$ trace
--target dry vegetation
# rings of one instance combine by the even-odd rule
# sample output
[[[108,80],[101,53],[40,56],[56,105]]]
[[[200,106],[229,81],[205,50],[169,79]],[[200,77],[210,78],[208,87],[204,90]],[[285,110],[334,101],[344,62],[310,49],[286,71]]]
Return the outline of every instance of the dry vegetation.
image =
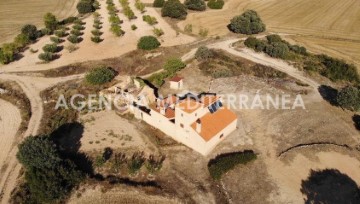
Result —
[[[0,44],[6,42],[11,41],[16,34],[18,34],[21,28],[24,24],[29,23],[34,24],[40,27],[43,27],[43,17],[46,12],[51,12],[55,14],[59,19],[62,19],[77,14],[76,7],[76,0],[57,0],[53,1],[33,0],[27,0],[23,1],[19,0],[2,0],[0,3]]]
[[[253,9],[257,11],[263,20],[267,27],[267,31],[272,32],[295,34],[297,42],[307,45],[310,51],[319,52],[323,52],[332,56],[346,59],[359,65],[360,41],[360,31],[356,28],[360,27],[360,3],[356,0],[346,0],[341,2],[334,0],[319,0],[315,1],[309,0],[281,1],[282,0],[266,1],[252,1],[248,0],[242,1],[232,0],[228,0],[222,10],[209,10],[199,13],[192,13],[188,15],[186,21],[180,22],[179,27],[183,30],[186,24],[193,24],[193,33],[197,33],[201,27],[209,29],[209,35],[224,35],[230,33],[226,26],[234,15],[240,14],[247,9]]]

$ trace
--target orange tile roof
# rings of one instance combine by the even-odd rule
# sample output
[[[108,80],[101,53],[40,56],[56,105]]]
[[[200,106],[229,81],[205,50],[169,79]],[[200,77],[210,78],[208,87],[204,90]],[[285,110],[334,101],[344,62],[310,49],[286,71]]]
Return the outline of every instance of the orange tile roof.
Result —
[[[209,141],[212,138],[219,133],[230,124],[237,119],[237,117],[235,113],[230,110],[226,108],[222,108],[211,114],[212,113],[208,113],[204,115],[204,116],[200,118],[201,124],[201,130],[200,135],[205,141]],[[196,120],[195,122],[191,124],[191,126],[196,132]]]
[[[175,76],[169,80],[173,82],[178,82],[182,80],[183,78],[178,76]]]
[[[184,111],[184,112],[191,113],[198,109],[199,108],[203,106],[198,102],[193,99],[187,98],[183,100],[178,104],[178,107]]]
[[[164,116],[169,119],[176,117],[175,116],[175,110],[174,110],[171,108],[166,108],[165,113],[165,115]],[[151,107],[152,109],[153,110],[159,113],[160,113],[160,108]]]
[[[206,107],[212,104],[217,101],[220,97],[219,97],[215,95],[206,95],[202,97],[201,96],[201,101],[204,105]]]

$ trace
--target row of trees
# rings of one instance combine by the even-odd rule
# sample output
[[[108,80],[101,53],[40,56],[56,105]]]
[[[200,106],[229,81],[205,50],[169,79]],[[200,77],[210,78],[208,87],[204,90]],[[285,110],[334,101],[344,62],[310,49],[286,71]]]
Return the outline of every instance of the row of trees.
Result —
[[[119,37],[120,36],[124,35],[125,32],[122,30],[120,24],[124,23],[123,22],[118,16],[117,14],[117,10],[114,3],[113,4],[113,0],[108,0],[106,1],[107,5],[108,12],[110,16],[109,17],[109,21],[111,24],[110,30],[114,35]],[[123,5],[124,4],[128,1],[123,1]]]
[[[169,1],[161,0],[156,0],[152,3],[154,7],[159,7],[159,8],[163,7],[162,12],[166,13],[170,13],[174,12],[179,13],[179,12],[183,13],[180,17],[174,16],[176,17],[169,15],[169,17],[175,18],[183,18],[187,16],[184,12],[184,8],[186,12],[186,9],[198,11],[202,11],[206,10],[206,4],[204,0],[185,0],[183,5],[180,1],[175,1],[167,0]],[[223,0],[210,0],[207,4],[209,8],[214,9],[222,9],[224,2]]]
[[[92,15],[94,16],[94,20],[93,24],[94,30],[91,31],[91,32],[93,36],[91,37],[91,41],[93,41],[95,43],[99,43],[104,40],[99,37],[103,34],[100,30],[102,27],[102,23],[100,19],[100,14],[96,12]]]

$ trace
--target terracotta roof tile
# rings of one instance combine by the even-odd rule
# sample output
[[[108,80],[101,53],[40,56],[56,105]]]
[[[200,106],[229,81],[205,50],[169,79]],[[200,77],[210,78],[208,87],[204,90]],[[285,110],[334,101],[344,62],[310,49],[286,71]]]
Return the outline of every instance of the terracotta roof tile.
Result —
[[[200,118],[201,124],[201,129],[200,136],[206,141],[208,141],[216,135],[237,119],[237,117],[235,113],[230,110],[226,108],[222,108],[211,114],[212,113],[208,113],[204,115],[204,116]],[[191,126],[196,132],[196,120],[195,122],[191,124]]]
[[[187,98],[183,100],[179,103],[178,102],[178,107],[185,112],[190,113],[191,113],[198,109],[202,107],[202,104],[192,99],[188,98]]]
[[[178,76],[175,76],[169,80],[173,82],[178,82],[182,80],[183,78]]]
[[[213,95],[207,95],[202,97],[201,96],[201,101],[204,105],[206,107],[212,104],[217,101],[220,97]]]

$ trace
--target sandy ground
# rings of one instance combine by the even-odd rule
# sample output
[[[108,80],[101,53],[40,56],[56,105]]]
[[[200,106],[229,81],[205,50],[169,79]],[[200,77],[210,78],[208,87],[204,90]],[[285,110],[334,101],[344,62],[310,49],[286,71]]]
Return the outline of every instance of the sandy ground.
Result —
[[[0,44],[12,41],[15,36],[19,33],[22,27],[26,24],[32,24],[36,25],[39,29],[44,27],[43,20],[43,16],[48,12],[52,13],[60,20],[70,16],[76,16],[77,14],[76,3],[77,5],[78,0],[52,0],[48,1],[38,0],[2,0],[0,3]]]
[[[0,151],[0,167],[3,167],[4,164],[3,164],[12,146],[16,136],[16,134],[21,122],[21,117],[20,112],[15,105],[12,104],[6,101],[0,99],[0,146],[2,147]]]
[[[155,149],[152,144],[144,135],[137,130],[136,126],[132,124],[127,120],[119,116],[113,111],[106,111],[91,113],[81,116],[80,120],[83,121],[84,127],[84,131],[83,135],[81,139],[81,146],[80,151],[88,152],[95,151],[103,151],[104,148],[109,147],[115,150],[118,149],[131,149],[133,150],[138,149],[142,151],[153,150]]]
[[[97,60],[116,57],[136,49],[137,42],[140,37],[147,35],[153,35],[153,27],[160,28],[165,32],[159,39],[163,47],[189,43],[194,41],[195,38],[182,34],[177,34],[175,30],[156,12],[154,8],[148,7],[146,8],[146,12],[142,14],[134,8],[134,1],[129,1],[132,9],[137,17],[138,18],[130,21],[122,13],[120,4],[117,0],[113,2],[120,11],[118,15],[124,22],[120,25],[125,32],[125,35],[120,37],[116,37],[109,31],[110,27],[108,20],[109,15],[108,15],[105,1],[100,1],[101,7],[98,11],[101,16],[103,24],[103,28],[100,30],[105,33],[100,37],[105,40],[98,44],[91,42],[91,30],[93,30],[93,16],[90,16],[84,19],[86,29],[82,31],[85,33],[82,35],[83,41],[78,44],[79,49],[71,53],[70,53],[65,49],[58,53],[62,56],[50,63],[42,64],[38,56],[42,51],[42,47],[46,44],[51,43],[49,35],[42,38],[36,43],[29,46],[34,50],[38,50],[38,53],[31,53],[29,49],[23,53],[24,57],[17,61],[4,66],[0,66],[0,70],[8,72],[17,71],[27,71],[44,70],[66,65],[73,63],[93,60]],[[157,19],[158,24],[151,26],[142,20],[142,15],[149,15],[153,16]],[[131,29],[131,25],[135,24],[139,28],[134,31]],[[71,43],[66,40],[66,41],[60,45],[66,47]]]

